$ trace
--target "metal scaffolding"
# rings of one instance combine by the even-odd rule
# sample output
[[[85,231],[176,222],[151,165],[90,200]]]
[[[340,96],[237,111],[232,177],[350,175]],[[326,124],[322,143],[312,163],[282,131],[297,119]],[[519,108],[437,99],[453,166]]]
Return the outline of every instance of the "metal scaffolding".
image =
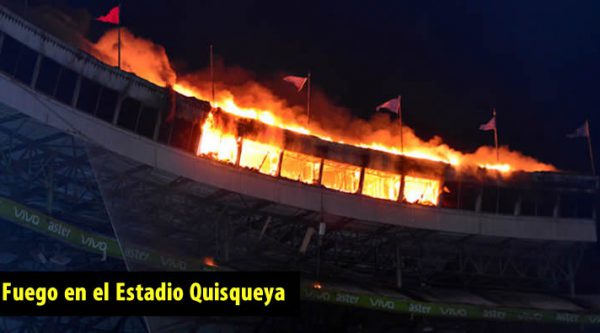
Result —
[[[376,287],[399,288],[403,291],[431,286],[465,287],[566,293],[574,290],[574,279],[585,248],[584,243],[572,242],[538,241],[459,234],[402,227],[338,217],[281,205],[202,184],[141,164],[39,123],[18,112],[0,109],[0,194],[53,216],[100,233],[116,235],[121,244],[143,244],[161,253],[199,258],[212,257],[223,267],[248,270],[274,269],[299,270],[310,278],[345,282],[367,288]],[[109,269],[123,269],[121,261],[102,260],[96,256],[79,267]],[[133,270],[151,268],[126,258],[127,266]],[[33,242],[45,250],[56,247],[41,240]],[[107,319],[112,322],[126,332],[123,320]],[[51,325],[67,325],[70,321],[56,318]],[[15,324],[20,319],[3,319],[2,323]],[[29,269],[40,269],[32,258]],[[29,239],[36,239],[31,231],[23,231]],[[75,325],[88,325],[85,318]],[[210,321],[202,321],[202,328]],[[61,249],[68,247],[59,243]],[[179,269],[176,263],[171,268]]]

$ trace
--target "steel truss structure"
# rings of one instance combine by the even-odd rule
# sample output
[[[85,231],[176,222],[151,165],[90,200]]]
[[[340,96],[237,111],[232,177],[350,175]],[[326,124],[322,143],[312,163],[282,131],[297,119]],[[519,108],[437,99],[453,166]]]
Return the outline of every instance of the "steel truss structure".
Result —
[[[456,234],[407,228],[332,217],[317,212],[298,210],[200,184],[138,163],[88,144],[68,134],[54,130],[18,113],[4,111],[0,117],[1,167],[0,179],[8,196],[24,203],[39,207],[58,218],[83,224],[87,227],[110,233],[112,229],[106,214],[107,209],[120,240],[151,244],[171,252],[214,257],[227,266],[249,269],[272,268],[298,269],[312,275],[327,277],[343,276],[356,282],[365,281],[396,285],[402,275],[403,284],[460,285],[487,287],[564,291],[570,289],[584,250],[583,243],[518,240]],[[326,231],[321,236],[317,231],[320,223],[325,223]]]
[[[85,332],[95,333],[112,332],[145,332],[144,323],[140,317],[13,317],[9,318],[3,317],[0,321],[0,330],[7,333],[44,332],[52,333]]]
[[[340,280],[369,288],[378,286],[401,287],[405,290],[431,285],[438,286],[532,290],[555,292],[573,291],[573,281],[585,248],[583,243],[567,242],[530,241],[455,234],[379,224],[336,217],[279,205],[204,185],[144,165],[94,146],[71,135],[53,129],[17,112],[2,109],[0,113],[0,171],[1,194],[62,219],[96,231],[112,234],[113,228],[120,243],[143,244],[161,252],[192,257],[214,257],[219,265],[235,269],[281,269],[300,270],[313,279]],[[103,261],[97,256],[89,260],[74,260],[79,269],[95,269],[100,262],[103,269],[122,269],[122,261]],[[37,250],[66,253],[63,245],[36,239],[31,231],[23,231]],[[33,256],[26,269],[41,269]],[[129,269],[149,268],[128,260]],[[5,324],[14,323],[14,319],[4,319]],[[22,244],[22,236],[13,239]],[[60,319],[56,319],[55,325],[62,325]]]
[[[216,258],[218,264],[235,269],[298,269],[314,279],[341,280],[365,287],[400,286],[405,290],[431,285],[565,292],[574,289],[572,284],[585,248],[584,242],[552,242],[494,238],[421,230],[354,220],[273,204],[270,202],[211,187],[143,165],[83,141],[67,133],[50,128],[14,110],[0,110],[0,194],[79,226],[112,235],[113,228],[120,243],[143,244],[161,252],[203,258],[208,256]],[[31,244],[44,251],[64,252],[65,245],[46,244],[40,235],[40,240],[31,232],[23,230]],[[37,324],[89,327],[85,318],[75,326],[72,319],[53,319],[53,322],[35,321]],[[79,269],[95,269],[102,258],[73,261]],[[102,261],[102,269],[122,269],[122,261]],[[35,258],[25,265],[28,269],[41,269]],[[129,269],[147,268],[128,260]],[[3,324],[14,325],[15,319],[4,319]],[[123,321],[116,320],[114,327],[122,327]],[[22,244],[22,237],[13,238]]]
[[[40,126],[22,114],[0,110],[0,195],[39,209],[58,218],[69,221],[84,228],[112,235],[112,229],[102,202],[98,188],[95,184],[84,148],[78,140],[68,134],[59,132]],[[0,219],[0,234],[4,235],[0,244],[0,271],[35,271],[96,270],[107,271],[125,269],[123,261],[91,254],[41,234]],[[0,322],[0,332],[146,332],[145,325],[141,317],[1,317]]]
[[[564,291],[571,286],[585,247],[580,243],[529,241],[454,234],[371,223],[348,219],[340,219],[315,212],[273,205],[269,202],[203,185],[138,164],[116,155],[92,148],[92,165],[97,167],[98,180],[114,225],[122,241],[137,243],[154,243],[162,251],[215,257],[224,265],[241,269],[290,269],[302,271],[316,278],[338,279],[342,276],[353,283],[369,285],[397,285],[401,276],[407,285],[436,285],[538,290]],[[325,226],[324,235],[317,232],[322,222]]]
[[[406,294],[431,287],[449,287],[463,289],[501,289],[563,294],[575,292],[575,277],[586,248],[585,242],[541,241],[463,234],[411,228],[333,216],[317,211],[299,209],[206,185],[132,160],[78,138],[82,133],[69,133],[41,124],[20,112],[0,106],[0,195],[4,196],[84,229],[116,237],[122,247],[135,244],[175,257],[212,258],[223,268],[250,270],[295,270],[303,272],[305,278],[334,283],[339,282],[367,289],[399,289]],[[7,236],[0,247],[0,267],[23,270],[132,270],[153,268],[132,259],[125,253],[125,262],[88,253],[6,222],[0,228]],[[130,332],[144,330],[145,323],[138,318],[4,318],[0,320],[0,329],[11,332],[51,331],[113,331]],[[200,321],[168,319],[156,324],[168,331],[197,331],[228,323],[219,318],[204,318]],[[327,311],[318,311],[326,305],[312,305],[307,315],[315,326],[330,319],[325,317],[350,313],[350,318],[356,317],[357,310],[330,306]],[[240,319],[231,325],[256,327],[268,320]],[[173,269],[193,269],[174,261],[169,265]],[[269,182],[284,182],[288,180],[268,178]],[[270,325],[277,326],[277,320],[271,320]],[[395,320],[405,322],[406,316]]]

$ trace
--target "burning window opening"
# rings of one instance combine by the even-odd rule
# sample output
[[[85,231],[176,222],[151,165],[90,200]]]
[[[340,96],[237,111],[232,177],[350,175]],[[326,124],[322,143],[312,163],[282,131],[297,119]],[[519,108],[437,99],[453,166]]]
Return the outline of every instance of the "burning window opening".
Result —
[[[376,198],[390,200],[394,201],[398,200],[400,191],[401,175],[390,173],[367,168],[365,167],[362,194],[368,196]]]
[[[202,135],[197,152],[198,155],[205,155],[217,160],[234,164],[237,162],[238,150],[238,139],[233,131],[227,131],[219,128],[212,113],[209,114],[202,127]]]
[[[324,160],[323,170],[321,183],[324,187],[335,190],[348,193],[357,193],[359,188],[361,168],[353,165],[326,160]]]
[[[281,165],[281,176],[285,178],[302,182],[308,184],[319,184],[319,175],[321,163],[321,158],[316,157],[300,153],[288,151],[284,151],[283,158]]]
[[[319,184],[326,188],[347,193],[358,193],[360,188],[362,167],[350,164],[329,160],[306,154],[285,150],[275,144],[264,143],[239,136],[234,122],[225,120],[211,112],[207,117],[202,127],[203,131],[201,135],[198,150],[198,154],[217,160],[241,166],[274,177],[280,176],[292,180],[314,185]],[[425,205],[438,206],[441,184],[440,180],[421,178],[414,176],[405,176],[403,180],[400,174],[365,168],[361,194],[375,198],[395,201],[399,201],[401,188],[403,189],[402,198],[405,202]],[[404,187],[400,186],[404,180]]]
[[[414,176],[404,176],[404,191],[403,189],[404,200],[410,203],[418,203],[420,204],[437,206],[440,192],[440,181],[431,179],[412,177]]]
[[[261,143],[243,138],[242,145],[242,150],[240,158],[240,166],[256,170],[261,173],[273,176],[277,176],[281,152],[282,150],[275,146]]]

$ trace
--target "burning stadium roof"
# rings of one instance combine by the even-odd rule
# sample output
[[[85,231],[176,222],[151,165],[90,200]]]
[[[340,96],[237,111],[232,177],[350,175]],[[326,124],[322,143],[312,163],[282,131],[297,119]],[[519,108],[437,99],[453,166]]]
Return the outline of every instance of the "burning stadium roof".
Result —
[[[286,128],[228,111],[225,105],[214,108],[206,101],[177,93],[107,65],[84,52],[64,44],[0,6],[0,135],[12,144],[5,151],[15,167],[27,165],[20,159],[31,157],[20,152],[35,146],[35,165],[46,165],[58,158],[55,180],[68,192],[73,186],[86,187],[61,166],[88,158],[91,166],[80,172],[95,180],[103,197],[96,205],[105,205],[120,242],[127,244],[123,252],[130,265],[136,258],[157,263],[161,269],[197,269],[198,259],[210,254],[218,265],[223,261],[241,269],[271,269],[278,267],[312,272],[317,256],[322,274],[345,279],[339,286],[324,277],[321,291],[308,289],[304,299],[317,301],[353,290],[362,292],[350,296],[396,307],[401,315],[410,304],[430,305],[434,298],[445,304],[434,311],[447,312],[449,303],[461,319],[463,310],[474,318],[485,318],[486,302],[504,306],[501,311],[514,307],[537,309],[535,317],[563,322],[556,314],[581,315],[579,323],[597,322],[597,316],[586,314],[560,298],[537,297],[537,304],[527,304],[515,293],[492,294],[432,288],[422,281],[454,286],[461,280],[472,286],[524,286],[523,290],[540,290],[543,283],[563,286],[574,278],[571,270],[577,251],[596,239],[595,230],[597,178],[558,172],[519,172],[502,173],[473,165],[470,171],[439,159],[423,159],[345,143],[290,128]],[[18,206],[40,216],[57,212],[45,212],[46,197],[37,190],[37,212],[16,201],[4,207]],[[170,260],[165,243],[191,261]],[[134,241],[154,249],[151,254],[130,247]],[[119,253],[117,240],[106,240],[112,253]],[[78,223],[86,217],[71,213],[70,220]],[[507,316],[522,320],[520,312],[511,311]],[[536,305],[551,306],[555,311],[544,311]],[[74,203],[62,198],[67,211]],[[76,149],[67,144],[72,141],[82,145]],[[405,282],[401,292],[395,278]],[[411,287],[420,282],[423,290]],[[76,206],[89,207],[90,201]],[[475,306],[464,309],[464,302]]]
[[[470,157],[440,145],[435,146],[417,140],[415,148],[406,144],[407,154],[399,154],[396,147],[381,147],[377,141],[352,142],[340,137],[333,138],[318,128],[307,128],[295,118],[292,110],[254,84],[250,90],[258,95],[250,99],[258,104],[279,105],[278,113],[263,109],[240,107],[230,90],[222,89],[214,105],[187,95],[203,98],[203,84],[191,85],[192,79],[174,85],[183,95],[123,72],[45,35],[29,23],[15,20],[11,14],[4,12],[3,41],[0,63],[3,71],[17,80],[3,82],[3,88],[14,96],[42,93],[53,107],[38,106],[34,108],[17,105],[36,102],[25,97],[11,101],[17,109],[31,110],[31,116],[82,136],[114,152],[206,184],[283,204],[345,217],[427,229],[528,238],[593,240],[594,201],[597,185],[597,178],[558,173],[500,172],[479,167],[485,160],[465,168],[457,159]],[[125,32],[124,58],[131,57],[131,63],[124,62],[125,69],[155,80],[170,77],[155,72],[145,75],[152,67],[136,59],[127,46],[147,50]],[[530,166],[531,170],[553,170],[548,166],[516,154],[518,163]],[[103,38],[96,47],[96,55],[109,65],[113,59],[97,51],[106,42]],[[551,222],[554,228],[537,231],[535,226]],[[417,148],[416,157],[409,153]]]

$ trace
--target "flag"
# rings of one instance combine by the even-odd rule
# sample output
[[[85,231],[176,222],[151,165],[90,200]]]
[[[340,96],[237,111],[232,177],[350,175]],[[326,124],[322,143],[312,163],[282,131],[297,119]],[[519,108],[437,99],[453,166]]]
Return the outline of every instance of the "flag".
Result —
[[[112,8],[106,15],[96,18],[97,21],[113,24],[118,25],[120,24],[120,6],[115,6],[117,7]]]
[[[298,92],[302,90],[307,81],[307,77],[289,76],[285,76],[283,79],[283,80],[292,84],[297,88]]]
[[[400,112],[401,103],[400,102],[401,98],[400,96],[397,98],[395,98],[388,101],[380,105],[376,108],[376,111],[380,111],[382,109],[386,109],[391,111],[397,114],[401,113]]]
[[[487,123],[480,125],[479,129],[483,131],[496,130],[496,120],[495,116],[491,118]]]
[[[578,128],[572,133],[567,135],[568,138],[575,138],[584,137],[589,138],[590,134],[588,121],[586,120],[583,125]]]

